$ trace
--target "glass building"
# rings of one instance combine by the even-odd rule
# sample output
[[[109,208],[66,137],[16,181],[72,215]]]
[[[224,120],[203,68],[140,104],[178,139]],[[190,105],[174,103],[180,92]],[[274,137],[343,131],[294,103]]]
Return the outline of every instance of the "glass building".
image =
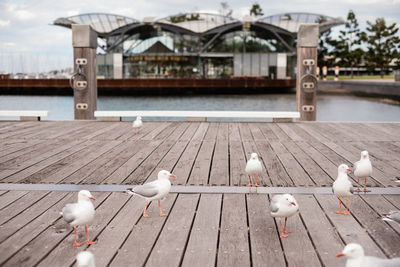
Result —
[[[225,78],[235,76],[256,76],[283,79],[295,76],[296,46],[297,31],[302,23],[319,23],[320,33],[330,30],[330,28],[345,23],[342,19],[317,14],[305,13],[287,13],[257,18],[246,16],[240,19],[214,14],[195,12],[175,15],[157,19],[153,17],[145,17],[142,21],[118,15],[98,13],[83,14],[55,20],[54,24],[71,28],[71,24],[89,24],[97,32],[99,40],[98,68],[98,75],[105,78],[161,78],[165,77],[182,78],[196,77],[201,78]]]

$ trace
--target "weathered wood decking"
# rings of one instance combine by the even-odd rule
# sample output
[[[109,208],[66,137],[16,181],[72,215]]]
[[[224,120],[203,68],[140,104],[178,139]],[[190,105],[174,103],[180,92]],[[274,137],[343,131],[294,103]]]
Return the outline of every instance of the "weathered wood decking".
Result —
[[[400,124],[382,123],[217,123],[147,122],[137,134],[129,122],[0,122],[0,183],[126,184],[138,184],[155,179],[157,172],[162,169],[172,170],[178,178],[172,182],[177,185],[212,185],[243,186],[249,182],[243,171],[246,161],[252,151],[261,155],[264,165],[263,186],[303,187],[330,186],[336,177],[338,164],[358,161],[361,150],[369,150],[375,173],[368,180],[369,186],[385,188],[399,186],[394,181],[396,176],[400,176]],[[400,186],[398,195],[356,195],[350,201],[351,216],[338,215],[334,212],[338,207],[338,200],[333,195],[295,195],[300,207],[300,213],[287,221],[291,233],[287,239],[279,239],[277,224],[268,211],[270,195],[262,194],[171,194],[162,202],[164,212],[170,212],[168,217],[159,218],[157,204],[149,207],[151,218],[142,218],[143,200],[123,193],[95,192],[97,212],[94,224],[89,227],[90,237],[98,239],[98,243],[87,248],[95,254],[97,266],[194,266],[341,266],[345,260],[333,257],[349,242],[361,243],[368,254],[383,257],[400,257],[400,226],[379,220],[380,215],[394,209],[400,209]],[[76,201],[76,192],[44,191],[1,191],[0,196],[0,266],[69,266],[74,263],[75,255],[83,248],[73,248],[71,229],[61,219],[59,213],[64,204]]]

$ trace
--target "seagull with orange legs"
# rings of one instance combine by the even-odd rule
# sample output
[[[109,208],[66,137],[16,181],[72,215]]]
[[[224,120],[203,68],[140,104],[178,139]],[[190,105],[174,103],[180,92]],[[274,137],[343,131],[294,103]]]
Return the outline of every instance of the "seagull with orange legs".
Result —
[[[367,177],[371,176],[372,172],[372,165],[370,160],[368,151],[362,151],[360,160],[355,163],[354,164],[354,174],[357,178],[357,180],[358,188],[354,191],[357,192],[361,192],[360,188],[359,181],[360,178],[364,177],[365,181],[364,184],[364,188],[363,192],[370,192],[370,190],[366,189],[366,181]]]
[[[258,158],[258,157],[257,153],[252,153],[250,158],[247,162],[246,166],[245,171],[249,177],[249,184],[246,186],[250,186],[254,185],[252,183],[251,176],[255,176],[256,178],[256,183],[254,184],[257,188],[259,186],[258,181],[258,176],[261,175],[262,169],[262,165]]]
[[[280,237],[283,238],[289,237],[288,236],[289,231],[286,228],[287,218],[292,216],[298,211],[299,207],[295,199],[292,195],[288,194],[285,194],[281,195],[276,195],[271,199],[270,208],[271,215],[274,217],[279,217],[280,219],[280,227],[281,233]],[[281,218],[285,218],[285,222],[282,230],[282,225]]]
[[[158,204],[160,212],[160,216],[167,216],[167,214],[164,214],[162,211],[160,200],[165,198],[168,194],[170,192],[171,186],[170,178],[176,178],[176,176],[165,170],[163,170],[158,173],[158,179],[154,181],[147,183],[143,185],[139,185],[133,188],[127,188],[126,193],[138,195],[146,200],[145,209],[144,207],[143,216],[146,217],[150,217],[146,212],[147,208],[149,204],[152,200],[158,200]]]
[[[135,128],[136,128],[136,133],[138,133],[140,129],[143,125],[142,119],[141,116],[137,116],[136,120],[133,122],[132,127]]]
[[[341,164],[338,168],[338,174],[337,178],[333,184],[332,189],[332,190],[335,195],[335,196],[339,198],[340,209],[336,213],[340,214],[349,215],[348,208],[349,207],[348,200],[347,198],[353,195],[354,190],[352,185],[348,177],[347,172],[348,171],[352,171],[347,165],[343,164]],[[342,198],[346,198],[346,205],[347,209],[344,213],[342,210]]]
[[[74,230],[74,241],[73,246],[81,246],[82,244],[77,242],[76,233],[76,227],[85,225],[86,239],[87,237],[87,244],[95,244],[96,242],[89,240],[88,232],[87,228],[87,224],[91,223],[93,219],[95,214],[95,210],[93,204],[90,200],[95,200],[95,199],[88,190],[81,190],[78,194],[78,202],[76,203],[67,204],[62,210],[61,214],[66,222],[73,226]]]

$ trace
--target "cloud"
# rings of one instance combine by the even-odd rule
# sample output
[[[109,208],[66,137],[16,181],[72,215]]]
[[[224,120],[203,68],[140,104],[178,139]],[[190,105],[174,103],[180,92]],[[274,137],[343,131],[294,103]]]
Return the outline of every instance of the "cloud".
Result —
[[[4,27],[8,27],[10,24],[10,20],[0,20],[0,28]]]

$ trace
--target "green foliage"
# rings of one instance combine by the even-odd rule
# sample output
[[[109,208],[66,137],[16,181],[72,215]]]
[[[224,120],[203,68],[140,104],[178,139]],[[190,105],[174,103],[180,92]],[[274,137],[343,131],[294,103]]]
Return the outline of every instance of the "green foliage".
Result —
[[[264,14],[261,7],[260,6],[257,2],[253,4],[250,10],[250,15],[259,16],[263,16]]]
[[[360,64],[364,53],[362,49],[358,46],[362,43],[363,35],[360,30],[358,22],[354,13],[351,9],[348,13],[347,18],[345,25],[345,30],[340,31],[339,40],[335,41],[333,53],[334,57],[338,60],[337,64],[342,67],[351,67],[351,76],[353,76],[353,72],[352,68]]]
[[[223,2],[219,3],[221,4],[220,14],[224,16],[231,17],[232,15],[233,10],[231,9],[230,8],[228,2]]]
[[[373,68],[380,68],[382,77],[384,73],[384,70],[388,68],[389,63],[395,58],[399,56],[400,39],[397,35],[399,29],[396,25],[396,23],[387,26],[384,18],[376,18],[375,23],[367,21],[368,26],[367,30],[370,34],[363,34],[363,38],[367,43],[368,50],[366,58],[368,67],[372,69]]]
[[[318,64],[321,68],[324,66],[332,66],[334,63],[334,57],[332,57],[330,50],[332,50],[332,46],[333,48],[337,42],[331,38],[330,33],[331,35],[331,30],[329,30],[320,35],[318,49],[318,59],[317,57]]]
[[[181,14],[174,16],[172,16],[168,19],[173,23],[179,23],[187,21],[194,21],[199,20],[200,15],[196,13],[193,13],[189,15],[187,14]]]

